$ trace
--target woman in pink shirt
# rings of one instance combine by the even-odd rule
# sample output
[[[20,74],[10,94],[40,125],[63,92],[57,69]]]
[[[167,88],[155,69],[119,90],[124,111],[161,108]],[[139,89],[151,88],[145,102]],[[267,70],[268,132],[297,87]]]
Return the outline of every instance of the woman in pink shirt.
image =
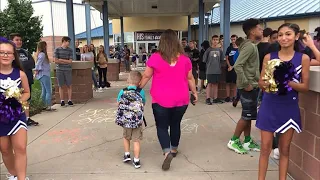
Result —
[[[184,51],[181,45],[177,35],[174,31],[169,29],[164,32],[161,36],[159,44],[159,50],[151,56],[147,62],[147,66],[140,84],[142,89],[153,76],[150,93],[152,97],[152,103],[153,113],[155,118],[158,138],[164,153],[165,159],[162,165],[162,170],[169,170],[172,159],[178,154],[177,148],[179,144],[181,132],[180,126],[182,118],[187,109],[189,102],[189,88],[191,89],[192,93],[195,97],[194,103],[196,103],[198,99],[195,83],[192,73],[192,65],[190,59],[184,55]],[[167,132],[170,126],[170,134]]]

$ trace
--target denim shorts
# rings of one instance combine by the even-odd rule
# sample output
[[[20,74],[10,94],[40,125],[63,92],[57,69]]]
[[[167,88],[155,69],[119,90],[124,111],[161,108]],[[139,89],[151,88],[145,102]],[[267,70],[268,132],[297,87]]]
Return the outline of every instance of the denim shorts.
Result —
[[[259,89],[257,88],[255,88],[251,91],[246,91],[243,89],[239,89],[240,99],[242,106],[242,113],[241,118],[244,120],[256,120],[257,116],[257,111],[258,99]]]

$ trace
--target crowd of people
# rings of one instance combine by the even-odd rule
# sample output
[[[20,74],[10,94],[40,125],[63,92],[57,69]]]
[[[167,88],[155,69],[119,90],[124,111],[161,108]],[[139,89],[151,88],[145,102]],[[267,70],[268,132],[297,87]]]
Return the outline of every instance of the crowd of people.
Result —
[[[138,71],[131,71],[128,78],[128,86],[119,92],[117,100],[118,104],[116,123],[123,127],[124,157],[123,162],[131,162],[130,149],[130,140],[134,142],[134,153],[133,164],[135,168],[140,168],[140,142],[143,136],[142,126],[145,121],[143,114],[146,98],[143,89],[152,78],[150,94],[152,98],[152,106],[159,142],[163,151],[164,159],[162,166],[162,170],[170,170],[171,161],[178,155],[178,150],[181,134],[181,122],[190,102],[194,105],[198,102],[198,92],[206,91],[206,104],[221,103],[233,101],[234,107],[240,99],[242,106],[242,112],[233,135],[227,144],[228,148],[240,154],[245,154],[249,151],[260,151],[258,180],[265,180],[268,166],[268,159],[272,149],[275,148],[279,159],[279,180],[285,180],[287,176],[290,144],[295,130],[298,134],[302,131],[299,107],[298,93],[308,91],[309,73],[309,66],[320,66],[320,27],[315,30],[317,34],[313,40],[309,34],[300,29],[298,25],[289,23],[283,24],[276,31],[269,28],[263,30],[258,19],[248,19],[242,25],[246,38],[239,37],[235,35],[230,36],[232,42],[224,54],[223,48],[223,36],[213,35],[210,42],[205,40],[201,45],[201,50],[197,50],[197,43],[193,41],[179,40],[174,30],[166,30],[161,36],[159,46],[146,61],[146,68],[143,74]],[[70,37],[62,37],[62,46],[55,49],[53,62],[48,58],[46,42],[42,41],[38,43],[35,61],[29,52],[22,48],[22,38],[18,33],[10,34],[10,39],[0,38],[0,92],[2,96],[9,88],[8,83],[23,89],[19,101],[23,104],[28,104],[32,96],[31,89],[35,77],[40,81],[42,89],[42,99],[45,105],[44,111],[53,111],[51,99],[52,93],[50,63],[54,62],[56,66],[56,74],[61,102],[61,106],[72,105],[72,72],[73,50],[69,47]],[[9,180],[25,180],[26,176],[27,157],[26,153],[27,141],[27,126],[40,124],[30,119],[28,108],[22,115],[8,123],[1,119],[0,124],[0,148],[4,163],[10,174]],[[287,84],[293,89],[284,95],[280,95],[264,92],[270,84],[264,78],[268,61],[278,58],[284,62],[291,62],[295,68],[295,78]],[[94,89],[99,92],[110,86],[106,78],[108,63],[108,58],[102,45],[96,55],[94,45],[84,45],[81,53],[77,43],[76,54],[77,60],[92,62],[92,77]],[[218,92],[222,71],[226,72],[227,91],[225,99],[220,99]],[[252,120],[257,120],[256,125],[261,131],[261,146],[250,137]],[[126,47],[119,57],[124,59],[126,71],[130,71],[130,50]],[[63,86],[66,86],[68,96],[66,105]],[[96,69],[99,73],[99,82],[96,78]],[[243,132],[245,139],[241,142],[240,137]],[[201,82],[198,88],[198,78]],[[226,61],[226,67],[222,66]]]

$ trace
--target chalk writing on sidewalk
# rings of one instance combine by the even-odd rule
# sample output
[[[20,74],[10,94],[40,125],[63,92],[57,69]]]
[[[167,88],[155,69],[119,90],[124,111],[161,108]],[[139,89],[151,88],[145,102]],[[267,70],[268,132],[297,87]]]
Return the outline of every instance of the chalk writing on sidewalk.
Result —
[[[80,125],[82,125],[92,123],[112,123],[115,121],[115,117],[117,109],[118,108],[111,108],[107,109],[89,109],[84,112],[84,113],[79,115],[79,117],[80,119],[73,120],[71,121],[76,122]]]
[[[92,134],[86,134],[85,136],[81,129],[77,128],[75,129],[70,129],[54,130],[47,132],[47,133],[44,139],[43,139],[39,141],[43,144],[50,144],[63,143],[72,144],[74,145],[84,141],[86,141],[94,139],[94,135]]]

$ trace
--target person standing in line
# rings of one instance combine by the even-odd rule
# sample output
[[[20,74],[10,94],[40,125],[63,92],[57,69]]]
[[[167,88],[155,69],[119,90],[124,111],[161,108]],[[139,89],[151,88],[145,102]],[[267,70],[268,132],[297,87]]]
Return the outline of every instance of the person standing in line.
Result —
[[[203,62],[203,56],[205,52],[210,46],[210,45],[209,41],[205,40],[201,45],[202,48],[200,52],[200,60],[198,61],[199,65],[198,63],[199,69],[199,79],[201,80],[200,85],[201,83],[200,92],[206,89],[205,83],[206,77],[206,64],[207,63]]]
[[[190,59],[186,56],[176,33],[172,30],[168,29],[161,35],[158,52],[154,53],[147,62],[147,66],[140,83],[140,88],[146,87],[145,86],[152,77],[152,81],[150,93],[152,98],[152,105],[153,113],[155,118],[158,138],[165,157],[162,166],[162,170],[169,170],[172,159],[177,155],[181,132],[181,121],[190,101],[189,94],[189,87],[195,100],[191,103],[196,103],[198,99],[195,83],[192,73],[192,65]],[[167,132],[170,126],[170,134]],[[164,84],[168,84],[165,87]]]
[[[251,121],[256,120],[257,114],[257,101],[259,89],[258,88],[258,82],[260,77],[259,68],[259,53],[256,44],[258,42],[262,39],[262,29],[259,20],[251,18],[245,21],[242,26],[244,32],[247,36],[248,39],[243,42],[239,48],[240,52],[236,62],[234,68],[237,74],[237,86],[239,90],[240,95],[240,99],[242,106],[242,112],[241,117],[237,124],[236,128],[232,137],[227,145],[228,148],[240,154],[246,154],[249,150],[256,151],[260,151],[260,147],[251,137]],[[245,139],[243,145],[240,140],[240,135],[244,132]]]
[[[104,46],[102,45],[99,46],[99,51],[97,56],[97,60],[99,73],[99,91],[102,91],[102,87],[103,88],[107,89],[107,74],[108,58],[104,50]],[[103,82],[102,80],[103,77]]]
[[[236,46],[238,47],[233,57],[233,59],[234,63],[235,63],[239,55],[240,51],[239,46],[240,48],[241,44],[246,40],[244,38],[240,37],[235,41]],[[237,107],[237,105],[240,99],[239,89],[237,87],[237,92],[236,97],[233,101],[232,103],[233,107]]]
[[[126,72],[130,72],[130,68],[131,70],[130,65],[130,50],[127,46],[126,44],[124,47],[124,60]]]
[[[19,59],[23,68],[24,71],[27,76],[29,85],[30,92],[32,92],[32,84],[34,83],[33,70],[35,66],[35,62],[31,54],[26,50],[22,48],[23,43],[22,38],[22,36],[18,33],[13,33],[8,36],[10,36],[10,40],[15,44],[17,51],[19,54]],[[27,110],[25,110],[25,111],[27,118],[27,125],[30,126],[32,125],[37,126],[40,124],[30,118],[30,113],[29,109]],[[29,106],[30,104],[32,95],[30,93],[30,97],[28,100]]]
[[[54,111],[57,109],[53,109],[52,106],[51,99],[52,101],[52,89],[51,74],[50,61],[48,57],[47,50],[47,43],[44,41],[42,41],[38,43],[36,56],[37,60],[35,68],[35,78],[39,80],[41,84],[42,90],[41,96],[42,100],[43,101],[45,106],[44,110],[49,111]]]
[[[309,77],[310,59],[307,55],[300,52],[298,48],[299,32],[300,29],[298,25],[289,23],[285,23],[278,28],[278,41],[281,47],[279,52],[272,52],[265,56],[261,76],[259,82],[260,89],[264,89],[270,84],[264,80],[265,69],[269,60],[275,59],[279,59],[285,62],[291,62],[296,70],[296,75],[294,79],[287,84],[293,89],[282,96],[274,93],[270,93],[264,92],[264,96],[259,111],[257,119],[256,127],[261,130],[261,149],[259,161],[259,169],[258,180],[265,180],[268,166],[269,158],[272,146],[273,137],[274,133],[279,133],[279,148],[280,152],[279,169],[279,180],[286,180],[288,171],[290,147],[294,132],[295,131],[298,133],[302,132],[301,128],[301,118],[299,106],[299,92],[307,92],[309,89]]]
[[[92,79],[94,87],[94,91],[97,92],[102,92],[102,90],[98,89],[98,85],[96,75],[96,67],[95,67],[97,63],[94,62],[94,56],[93,52],[89,51],[92,49],[87,46],[89,45],[84,45],[83,48],[83,53],[81,55],[81,61],[88,61],[93,62],[91,70],[92,70]]]
[[[231,44],[230,45],[227,49],[226,54],[226,61],[227,65],[226,74],[226,94],[227,96],[225,100],[227,102],[234,101],[237,95],[236,78],[236,73],[233,67],[235,63],[234,58],[234,56],[238,49],[238,47],[235,43],[238,37],[237,35],[232,35],[230,39],[231,40]],[[231,87],[233,90],[232,96],[230,96]]]
[[[20,117],[16,118],[9,122],[1,118],[0,125],[0,150],[3,160],[3,162],[9,173],[8,180],[27,180],[26,176],[27,164],[27,121],[26,114],[22,113]],[[0,94],[5,93],[8,89],[7,84],[12,84],[18,87],[23,89],[19,101],[23,104],[27,103],[30,96],[30,91],[28,83],[28,79],[27,75],[23,71],[23,69],[19,60],[19,54],[15,48],[15,44],[8,40],[4,38],[0,37]],[[11,104],[10,104],[11,108],[16,108]]]
[[[219,37],[218,35],[214,35],[213,37],[212,35],[212,46],[205,51],[203,58],[203,62],[206,63],[206,73],[207,79],[206,98],[207,96],[206,103],[208,105],[212,105],[212,103],[219,103],[219,104],[223,103],[222,101],[218,99],[218,85],[220,81],[221,71],[221,65],[224,60],[224,57],[222,49],[218,46],[219,41]],[[211,103],[211,98],[213,98],[213,100]]]
[[[80,61],[81,59],[81,51],[79,47],[79,40],[77,40],[75,44],[76,57],[76,61]]]
[[[54,52],[54,61],[56,65],[56,72],[57,80],[59,88],[59,93],[62,107],[65,107],[64,94],[64,92],[63,87],[66,86],[68,95],[68,105],[73,107],[73,103],[71,99],[72,97],[72,65],[71,67],[73,55],[73,50],[69,47],[71,39],[68,37],[63,37],[61,41],[62,41],[62,43],[61,47],[56,48]]]
[[[198,89],[198,73],[199,67],[198,69],[198,64],[200,57],[200,53],[198,49],[197,50],[194,42],[195,41],[190,41],[189,44],[190,50],[189,55],[192,65],[192,72],[195,80],[195,84],[197,91]]]

